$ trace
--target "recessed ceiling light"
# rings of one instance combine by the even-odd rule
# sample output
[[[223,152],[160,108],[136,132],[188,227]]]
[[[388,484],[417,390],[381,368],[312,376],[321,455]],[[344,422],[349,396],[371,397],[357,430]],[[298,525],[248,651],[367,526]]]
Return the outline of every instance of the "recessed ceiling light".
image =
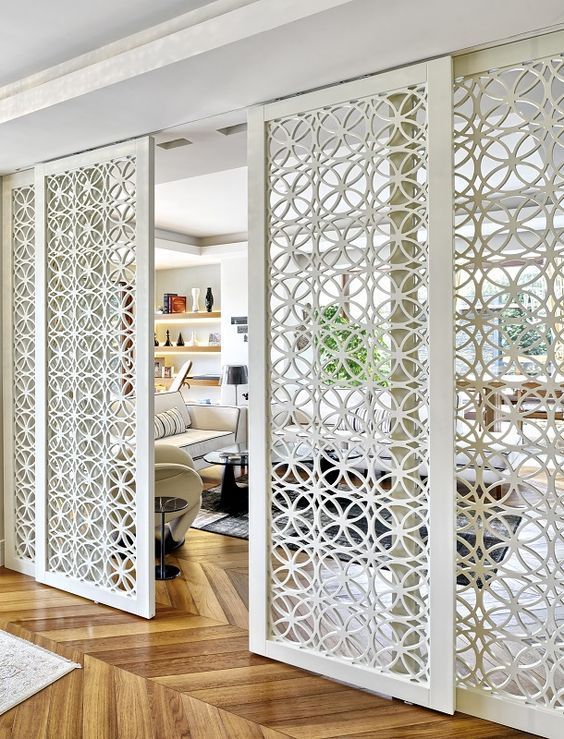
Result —
[[[191,143],[193,142],[185,138],[179,138],[175,139],[158,143],[157,144],[158,147],[166,150],[173,149],[193,144]]]
[[[217,132],[225,136],[230,136],[236,134],[245,132],[247,129],[247,123],[235,124],[237,125],[228,126],[223,128],[217,129]]]

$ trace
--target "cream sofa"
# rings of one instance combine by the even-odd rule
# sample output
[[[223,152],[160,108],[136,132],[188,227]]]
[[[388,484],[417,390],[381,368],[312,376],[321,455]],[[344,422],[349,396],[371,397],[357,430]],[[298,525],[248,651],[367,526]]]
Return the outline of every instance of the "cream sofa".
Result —
[[[155,415],[176,407],[185,421],[187,426],[184,432],[159,439],[155,441],[156,446],[162,445],[172,445],[182,449],[189,453],[193,460],[195,469],[201,469],[207,465],[203,458],[205,454],[243,441],[246,435],[239,407],[187,404],[179,391],[159,393],[155,394]]]

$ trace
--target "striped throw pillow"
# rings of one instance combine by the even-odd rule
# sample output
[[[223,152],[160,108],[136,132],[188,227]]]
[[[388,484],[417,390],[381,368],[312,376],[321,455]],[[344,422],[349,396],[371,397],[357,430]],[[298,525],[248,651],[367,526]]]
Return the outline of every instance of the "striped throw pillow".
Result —
[[[355,432],[367,432],[371,433],[378,432],[384,435],[390,434],[391,428],[391,419],[390,414],[387,410],[381,409],[368,409],[365,407],[357,410],[354,414],[352,420],[352,427]]]
[[[182,433],[186,430],[186,424],[181,414],[178,409],[174,408],[155,415],[154,426],[155,439],[159,439],[177,434]]]

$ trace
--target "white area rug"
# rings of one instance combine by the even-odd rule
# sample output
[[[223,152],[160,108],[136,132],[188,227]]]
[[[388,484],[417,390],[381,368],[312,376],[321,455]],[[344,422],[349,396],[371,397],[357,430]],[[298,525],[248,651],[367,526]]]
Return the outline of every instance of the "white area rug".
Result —
[[[0,631],[0,715],[80,666],[60,656],[1,630]]]

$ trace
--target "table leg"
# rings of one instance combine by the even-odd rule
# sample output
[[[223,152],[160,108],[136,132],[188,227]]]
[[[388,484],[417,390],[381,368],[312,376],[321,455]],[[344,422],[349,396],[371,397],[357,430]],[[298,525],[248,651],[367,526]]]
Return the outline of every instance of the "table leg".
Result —
[[[165,518],[165,513],[161,511],[161,526],[160,549],[160,566],[159,579],[165,579],[165,533],[166,529]]]
[[[165,533],[166,529],[165,512],[161,512],[161,528],[160,555],[160,560],[159,565],[156,566],[155,571],[156,580],[168,580],[176,578],[181,574],[181,570],[175,565],[165,565]]]
[[[233,513],[238,513],[248,511],[248,486],[243,486],[236,484],[233,464],[225,464],[222,477],[220,505],[222,510]]]

